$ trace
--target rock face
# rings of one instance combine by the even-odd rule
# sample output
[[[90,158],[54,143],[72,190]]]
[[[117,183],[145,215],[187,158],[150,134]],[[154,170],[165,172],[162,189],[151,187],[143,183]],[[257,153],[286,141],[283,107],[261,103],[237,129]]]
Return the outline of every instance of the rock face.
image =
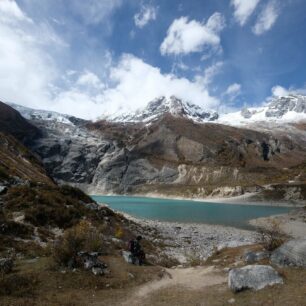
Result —
[[[234,269],[229,272],[228,283],[229,287],[232,291],[237,292],[247,289],[252,289],[259,290],[264,288],[264,287],[276,284],[283,284],[283,280],[275,270],[271,266],[259,265],[251,265],[241,268]]]
[[[288,112],[305,113],[306,113],[306,97],[301,95],[291,95],[282,97],[274,99],[270,103],[268,109],[265,113],[266,117],[273,117],[280,118]]]
[[[23,117],[22,117],[20,113],[13,108],[4,103],[0,102],[0,130],[1,132],[9,134],[13,136],[18,140],[22,142],[27,144],[31,143],[41,135],[40,130],[35,126],[30,123]]]
[[[272,256],[271,257],[271,262],[276,265],[285,266],[297,266],[306,268],[306,239],[294,239],[296,240],[291,240],[285,243],[273,252]]]

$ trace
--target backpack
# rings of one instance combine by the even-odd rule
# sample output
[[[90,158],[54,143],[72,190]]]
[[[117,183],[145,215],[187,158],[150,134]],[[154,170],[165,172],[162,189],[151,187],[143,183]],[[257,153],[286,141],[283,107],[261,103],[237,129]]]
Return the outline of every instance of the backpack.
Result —
[[[128,249],[132,254],[135,253],[135,240],[130,240],[128,244]]]

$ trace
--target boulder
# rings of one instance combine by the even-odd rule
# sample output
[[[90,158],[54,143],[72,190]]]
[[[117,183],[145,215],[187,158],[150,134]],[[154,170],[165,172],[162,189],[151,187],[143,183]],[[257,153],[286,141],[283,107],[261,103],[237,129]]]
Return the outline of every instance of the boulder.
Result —
[[[9,258],[0,258],[0,272],[3,273],[8,273],[12,271],[13,265],[13,260]]]
[[[91,270],[94,275],[100,275],[105,274],[105,272],[107,269],[107,265],[104,263],[98,258],[101,254],[100,252],[86,252],[82,251],[78,253],[78,261],[83,265],[84,269],[89,270]]]
[[[264,251],[258,252],[253,252],[251,251],[244,254],[244,261],[249,264],[252,264],[257,262],[266,258],[269,258],[270,254],[269,253]]]
[[[293,266],[306,267],[306,239],[295,239],[289,241],[285,243],[273,252],[271,258],[271,262],[276,265],[281,266]]]
[[[242,268],[233,269],[229,272],[228,283],[229,287],[232,291],[237,292],[247,289],[253,289],[258,290],[262,289],[267,286],[277,284],[283,284],[283,280],[275,270],[271,266],[261,265],[249,265]]]

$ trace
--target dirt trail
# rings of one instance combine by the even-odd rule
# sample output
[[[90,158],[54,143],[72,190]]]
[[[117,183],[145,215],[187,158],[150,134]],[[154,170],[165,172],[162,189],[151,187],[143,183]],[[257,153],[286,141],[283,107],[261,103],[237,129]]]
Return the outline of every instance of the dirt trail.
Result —
[[[129,305],[142,305],[141,301],[147,298],[149,295],[167,287],[183,287],[188,290],[200,290],[206,287],[221,284],[226,282],[227,280],[226,276],[218,270],[212,266],[208,267],[200,267],[182,268],[170,269],[166,269],[164,277],[159,280],[153,281],[136,288],[130,297],[124,302],[119,305],[125,306]]]

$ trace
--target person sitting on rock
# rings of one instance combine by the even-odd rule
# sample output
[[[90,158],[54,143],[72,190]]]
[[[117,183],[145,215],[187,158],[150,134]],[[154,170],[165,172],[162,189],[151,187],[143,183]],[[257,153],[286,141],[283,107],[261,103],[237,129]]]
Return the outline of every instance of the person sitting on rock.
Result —
[[[137,238],[129,242],[129,250],[131,253],[131,259],[133,264],[136,264],[137,260],[139,265],[143,265],[145,258],[145,254],[143,250],[142,249],[140,242],[142,239],[142,237],[141,236],[137,236]]]

